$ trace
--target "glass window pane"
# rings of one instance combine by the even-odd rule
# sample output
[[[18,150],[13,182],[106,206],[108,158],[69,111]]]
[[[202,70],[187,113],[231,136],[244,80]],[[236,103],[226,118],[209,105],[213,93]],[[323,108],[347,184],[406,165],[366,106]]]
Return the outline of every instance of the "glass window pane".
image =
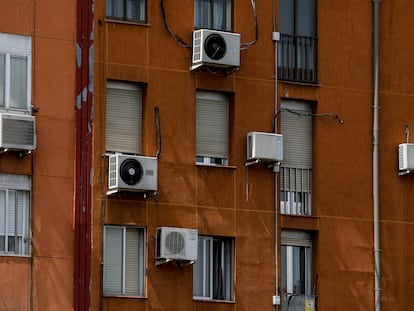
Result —
[[[145,21],[145,0],[126,0],[127,2],[127,19],[143,21]]]
[[[28,64],[27,62],[27,58],[17,57],[10,57],[10,107],[16,108],[27,109],[27,68]]]
[[[4,235],[0,235],[0,252],[4,252],[5,250],[5,237]]]
[[[0,54],[0,107],[4,107],[5,103],[4,100],[5,102],[5,54]]]

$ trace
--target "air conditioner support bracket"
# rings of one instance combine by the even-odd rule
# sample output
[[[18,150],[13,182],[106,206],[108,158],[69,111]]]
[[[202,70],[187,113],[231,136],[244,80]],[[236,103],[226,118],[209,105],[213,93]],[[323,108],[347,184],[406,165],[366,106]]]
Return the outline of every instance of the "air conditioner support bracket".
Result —
[[[155,261],[155,265],[157,266],[168,263],[172,261],[172,259],[156,259]]]

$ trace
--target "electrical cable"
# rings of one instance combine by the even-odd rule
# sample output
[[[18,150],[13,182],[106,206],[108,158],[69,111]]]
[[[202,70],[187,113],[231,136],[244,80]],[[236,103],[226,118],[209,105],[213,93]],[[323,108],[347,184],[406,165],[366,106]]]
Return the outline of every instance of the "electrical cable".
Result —
[[[256,0],[251,0],[251,3],[253,11],[254,16],[255,30],[255,38],[253,41],[245,43],[241,43],[241,46],[244,47],[253,46],[257,42],[259,34],[259,31],[257,17],[256,4]]]
[[[187,43],[178,35],[173,32],[168,25],[166,18],[165,10],[163,0],[160,0],[160,4],[161,8],[163,23],[165,28],[170,35],[181,45],[186,48],[192,48],[192,45],[191,45]]]

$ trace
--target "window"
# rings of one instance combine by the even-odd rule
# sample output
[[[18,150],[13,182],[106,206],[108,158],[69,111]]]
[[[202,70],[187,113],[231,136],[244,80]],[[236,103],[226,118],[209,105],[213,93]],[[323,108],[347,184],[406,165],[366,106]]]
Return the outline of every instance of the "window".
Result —
[[[219,93],[198,91],[196,101],[196,163],[226,165],[228,164],[229,148],[229,101],[226,95]]]
[[[141,154],[142,118],[142,90],[137,84],[111,81],[107,81],[107,87],[106,110],[106,150],[110,152],[118,152],[134,154]]]
[[[284,230],[281,235],[282,245],[281,249],[282,270],[282,311],[291,310],[288,305],[304,301],[305,300],[300,298],[306,298],[310,299],[312,294],[311,283],[312,282],[311,277],[312,257],[311,246],[312,242],[310,233],[297,231]]]
[[[282,79],[313,83],[317,83],[317,77],[316,70],[317,60],[316,19],[316,0],[279,0],[279,32],[281,33],[280,44],[278,50],[278,60],[279,78]]]
[[[284,160],[281,166],[281,178],[280,182],[281,196],[281,213],[285,214],[306,215],[311,215],[312,164],[312,125],[311,106],[309,103],[289,100],[283,100],[281,104],[281,131],[283,135]]]
[[[146,0],[106,0],[106,16],[111,19],[116,19],[121,20],[141,22],[146,23]]]
[[[30,200],[31,180],[29,176],[21,175],[0,174],[0,255],[29,255],[30,241],[30,234],[29,230],[30,226]]]
[[[233,4],[232,0],[195,0],[194,5],[195,28],[200,29],[198,28],[221,30],[228,31],[232,31],[232,8]]]
[[[30,109],[31,95],[31,37],[1,33],[0,34],[0,109],[28,111]]]
[[[233,277],[234,255],[234,242],[232,238],[223,238],[203,236],[199,236],[198,243],[198,251],[197,260],[194,265],[193,282],[194,286],[193,291],[193,295],[195,299],[208,299],[233,301]]]
[[[136,227],[116,226],[104,225],[104,264],[103,279],[104,294],[109,295],[144,296],[145,262],[145,229]]]

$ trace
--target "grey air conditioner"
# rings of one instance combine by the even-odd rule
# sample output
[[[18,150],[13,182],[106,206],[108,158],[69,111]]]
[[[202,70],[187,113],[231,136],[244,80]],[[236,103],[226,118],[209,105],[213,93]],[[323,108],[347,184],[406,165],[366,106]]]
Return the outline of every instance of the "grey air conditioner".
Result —
[[[35,117],[31,115],[16,114],[6,113],[0,113],[0,148],[3,150],[32,151],[36,149]]]
[[[403,175],[414,172],[414,144],[410,143],[402,143],[404,144],[399,144],[398,148],[399,168],[399,175]]]
[[[249,132],[247,135],[247,161],[256,161],[268,163],[279,162],[283,160],[283,137],[281,134],[258,132]]]
[[[193,40],[192,63],[191,70],[204,66],[227,68],[238,68],[240,65],[240,34],[206,29],[201,29],[193,31]]]
[[[171,227],[158,227],[156,230],[156,260],[161,263],[173,260],[193,262],[197,260],[198,232],[196,229],[179,228]]]
[[[156,157],[137,156],[120,154],[109,155],[108,180],[108,195],[120,191],[129,191],[144,192],[157,191],[157,182],[158,160]]]

